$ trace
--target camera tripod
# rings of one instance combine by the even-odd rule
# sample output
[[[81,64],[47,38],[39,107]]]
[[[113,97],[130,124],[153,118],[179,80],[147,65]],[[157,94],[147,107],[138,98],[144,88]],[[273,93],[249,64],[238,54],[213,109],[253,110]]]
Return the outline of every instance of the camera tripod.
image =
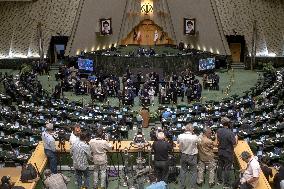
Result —
[[[65,139],[63,138],[59,138],[59,142],[58,146],[60,150],[59,154],[58,152],[59,166],[59,171],[62,172],[62,157],[61,156],[63,155],[61,155],[63,152],[66,153],[65,143]]]
[[[123,158],[124,156],[123,164],[124,176],[122,186],[126,187],[127,186],[131,189],[144,189],[145,178],[148,173],[149,173],[151,169],[150,166],[150,162],[151,152],[152,151],[148,150],[149,165],[149,169],[146,168],[146,164],[147,160],[143,157],[143,153],[149,145],[148,143],[131,143],[130,147],[129,148],[125,148],[124,151]],[[136,164],[136,169],[134,172],[133,167],[133,163],[131,163],[130,157],[134,157],[131,155],[129,155],[128,151],[129,151],[132,146],[133,148],[133,144],[135,144],[135,148],[138,148],[137,156],[135,162],[134,160],[134,164]]]

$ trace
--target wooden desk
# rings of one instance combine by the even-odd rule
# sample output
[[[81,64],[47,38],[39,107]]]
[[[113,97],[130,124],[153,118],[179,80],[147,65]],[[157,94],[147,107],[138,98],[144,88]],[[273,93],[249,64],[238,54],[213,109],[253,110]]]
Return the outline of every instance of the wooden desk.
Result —
[[[11,178],[10,180],[12,184],[16,183],[19,179],[21,175],[21,171],[22,169],[20,166],[19,168],[15,167],[16,168],[12,167],[3,167],[5,168],[0,168],[0,179],[4,176],[8,176],[8,174]],[[1,180],[0,182],[1,184]]]
[[[253,154],[247,142],[243,141],[239,141],[237,146],[235,147],[234,151],[236,156],[241,169],[246,169],[247,165],[247,163],[243,161],[240,157],[240,156],[243,151],[247,151]],[[256,188],[257,189],[271,189],[271,185],[270,187],[269,183],[265,177],[262,171],[261,171],[259,179],[259,182]]]
[[[29,164],[30,162],[33,166],[35,162],[38,168],[40,173],[41,172],[42,173],[46,165],[47,161],[47,157],[45,155],[44,151],[43,142],[39,142],[39,143],[32,155],[28,162]],[[21,186],[25,188],[26,189],[34,189],[37,183],[38,182],[26,183],[22,183],[19,178],[15,184],[15,186]]]

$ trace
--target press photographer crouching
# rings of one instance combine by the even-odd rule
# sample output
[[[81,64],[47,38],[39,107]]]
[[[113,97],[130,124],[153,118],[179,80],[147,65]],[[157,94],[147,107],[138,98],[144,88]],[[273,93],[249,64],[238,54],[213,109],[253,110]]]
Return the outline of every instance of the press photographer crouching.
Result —
[[[259,181],[259,178],[261,170],[260,165],[257,159],[250,154],[249,152],[245,151],[244,150],[241,154],[241,159],[247,163],[247,168],[243,170],[240,170],[241,174],[240,180],[235,183],[233,188],[236,189],[252,189],[256,187]]]
[[[0,189],[11,189],[12,187],[12,185],[10,181],[10,176],[4,176],[1,178],[1,182]]]
[[[61,173],[53,174],[50,169],[46,169],[44,172],[45,179],[44,182],[45,188],[52,189],[67,189],[67,185],[70,180],[69,178],[62,174]]]

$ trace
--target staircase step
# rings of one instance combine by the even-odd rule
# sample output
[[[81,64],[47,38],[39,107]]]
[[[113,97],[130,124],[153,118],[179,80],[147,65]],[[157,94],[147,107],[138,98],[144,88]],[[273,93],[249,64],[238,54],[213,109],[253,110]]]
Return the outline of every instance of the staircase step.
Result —
[[[231,64],[231,68],[236,69],[244,69],[245,68],[245,64],[241,62],[239,63],[233,63]]]

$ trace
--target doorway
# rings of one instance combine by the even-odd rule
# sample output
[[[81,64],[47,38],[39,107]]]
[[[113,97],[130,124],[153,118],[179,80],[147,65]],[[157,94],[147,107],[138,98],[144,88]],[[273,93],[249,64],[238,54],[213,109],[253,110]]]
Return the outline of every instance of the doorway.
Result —
[[[233,63],[237,63],[244,62],[245,48],[245,39],[243,35],[228,35],[230,36],[226,36],[227,40],[230,50],[232,58]]]
[[[51,39],[49,49],[49,53],[50,62],[51,64],[56,63],[59,61],[64,59],[65,58],[64,54],[65,54],[66,47],[68,42],[68,36],[52,36]]]
[[[231,53],[233,62],[240,62],[241,50],[241,43],[230,43],[229,46]]]

